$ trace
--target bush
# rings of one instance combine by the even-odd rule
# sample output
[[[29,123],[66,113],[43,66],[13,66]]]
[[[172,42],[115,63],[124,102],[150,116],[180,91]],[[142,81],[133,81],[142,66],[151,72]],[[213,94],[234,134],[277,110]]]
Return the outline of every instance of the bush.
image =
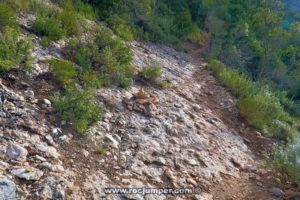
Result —
[[[17,69],[18,68],[22,68],[28,70],[32,69],[31,68],[31,63],[32,59],[31,54],[31,49],[32,45],[30,40],[20,39],[19,40],[19,35],[18,31],[15,30],[10,28],[7,28],[1,36],[0,34],[0,71],[5,71],[9,70],[13,68]]]
[[[162,72],[162,68],[160,64],[155,62],[152,63],[148,66],[144,68],[143,67],[142,73],[143,77],[148,80],[153,80],[161,76]]]
[[[77,14],[75,12],[69,11],[62,11],[59,16],[60,20],[61,20],[62,28],[64,29],[68,36],[77,35],[79,32],[79,26],[77,18]]]
[[[113,36],[112,32],[105,28],[100,28],[97,32],[96,38],[92,41],[83,43],[76,41],[71,41],[65,53],[70,56],[72,60],[82,67],[82,80],[87,81],[86,85],[93,85],[96,87],[106,86],[114,83],[122,87],[129,87],[132,82],[132,78],[134,71],[134,69],[131,63],[132,59],[132,54],[130,48],[118,37]]]
[[[296,122],[284,109],[281,103],[284,98],[283,97],[279,98],[275,95],[266,87],[262,87],[257,84],[252,82],[246,77],[242,75],[236,70],[226,69],[225,65],[220,62],[216,60],[212,60],[209,64],[209,69],[211,69],[224,85],[227,86],[232,93],[239,98],[238,101],[238,105],[241,115],[246,118],[249,122],[257,128],[261,130],[264,134],[275,137],[282,140],[293,139],[297,131],[295,126]],[[285,101],[287,105],[289,103]]]
[[[54,6],[47,4],[44,2],[40,0],[31,0],[30,3],[30,9],[37,17],[42,18],[40,17],[46,18],[57,17],[58,13],[58,11]]]
[[[130,87],[133,83],[133,79],[131,78],[129,78],[123,75],[119,75],[117,79],[118,86],[120,86],[122,88],[126,89]]]
[[[61,28],[61,25],[59,21],[53,18],[38,17],[35,21],[32,26],[33,31],[38,35],[40,36],[49,38],[49,39],[54,41],[62,39],[66,34],[66,32],[65,30]]]
[[[97,88],[106,87],[107,87],[111,85],[111,81],[110,79],[107,75],[103,74],[99,74],[95,73],[92,71],[85,71],[82,75],[82,79],[87,87]]]
[[[94,100],[93,91],[89,90],[76,91],[75,89],[67,89],[65,95],[57,94],[54,96],[53,103],[54,107],[61,118],[69,123],[73,124],[77,131],[82,134],[86,133],[89,126],[94,125],[97,121],[101,119],[105,112],[104,109],[99,106]]]
[[[195,24],[191,27],[194,27],[190,30],[192,31],[187,35],[187,39],[191,42],[197,44],[199,44],[199,46],[202,42],[201,31]]]
[[[96,14],[92,6],[89,5],[84,3],[80,0],[75,0],[74,5],[75,10],[81,15],[88,19],[92,20],[96,19]]]
[[[274,150],[274,154],[271,156],[267,157],[267,164],[283,174],[286,175],[286,178],[291,181],[298,184],[300,183],[300,148],[299,139],[294,143],[290,143],[285,146],[286,147],[281,147],[277,145]]]
[[[172,85],[171,80],[167,79],[163,80],[162,79],[159,83],[160,88],[164,90],[164,89],[168,89],[168,88],[172,87]]]
[[[111,15],[107,20],[108,23],[114,32],[123,39],[129,41],[133,40],[134,38],[134,36],[130,27],[125,20],[121,18],[117,15]]]
[[[1,32],[5,30],[8,27],[16,28],[18,25],[16,18],[15,13],[9,6],[3,3],[0,3],[0,30]]]
[[[81,44],[77,44],[79,45],[74,47],[77,48],[79,48],[75,54],[75,58],[74,58],[76,63],[83,67],[84,70],[90,70],[92,69],[92,65],[94,61],[93,61],[95,57],[93,56],[97,54],[97,49],[94,45],[90,45],[82,46],[80,49]]]
[[[1,1],[6,3],[4,4],[6,4],[15,11],[19,12],[23,11],[27,11],[29,8],[30,2],[27,0],[3,0]]]
[[[104,51],[106,48],[110,48],[112,54],[115,56],[118,63],[119,69],[123,72],[127,72],[125,73],[131,74],[133,73],[133,69],[131,64],[132,60],[132,53],[130,48],[118,37],[114,36],[110,30],[103,27],[98,30],[95,41],[94,42],[100,50]]]
[[[226,85],[233,94],[238,97],[250,94],[254,94],[258,92],[258,86],[246,77],[240,74],[238,71],[234,70],[226,70],[226,68],[224,64],[216,60],[212,60],[209,64],[209,69],[213,71],[219,80],[225,85]]]
[[[66,5],[63,10],[58,10],[53,6],[41,3],[41,1],[33,0],[31,4],[31,9],[35,14],[37,18],[33,23],[32,28],[34,32],[40,36],[46,37],[50,40],[54,41],[62,39],[65,35],[71,36],[79,34],[80,26],[78,15],[74,9],[67,9],[68,6]],[[61,2],[64,3],[64,1]]]
[[[58,80],[65,86],[71,83],[72,83],[72,79],[76,77],[77,73],[74,64],[66,60],[60,60],[54,59],[49,62],[52,72],[53,70],[54,75],[56,78]]]

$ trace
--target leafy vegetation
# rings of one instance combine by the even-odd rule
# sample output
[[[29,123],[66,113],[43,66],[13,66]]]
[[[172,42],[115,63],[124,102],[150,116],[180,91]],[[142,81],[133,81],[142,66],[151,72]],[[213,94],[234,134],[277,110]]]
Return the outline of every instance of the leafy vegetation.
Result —
[[[21,69],[30,70],[31,68],[31,63],[32,59],[31,54],[31,41],[29,40],[23,39],[19,39],[19,32],[16,30],[11,28],[7,28],[4,31],[0,36],[0,71],[7,71],[11,69]]]
[[[3,3],[0,3],[0,31],[4,31],[6,27],[16,28],[17,26],[17,22],[15,12],[7,5]]]
[[[65,95],[60,94],[56,94],[53,100],[54,102],[54,107],[60,116],[69,123],[73,124],[76,129],[79,133],[85,134],[89,126],[95,124],[102,117],[105,112],[106,111],[96,103],[94,99],[94,94],[92,90],[88,89],[79,91],[75,89],[67,89]]]
[[[45,5],[44,3],[37,0],[33,0],[31,4],[31,9],[36,15],[37,19],[33,23],[32,28],[34,32],[40,36],[45,37],[50,41],[54,41],[59,40],[66,36],[78,35],[80,31],[80,19],[71,2],[70,6],[63,4],[66,9],[60,10],[52,5]],[[65,3],[68,1],[64,2]]]
[[[132,54],[129,47],[119,38],[114,36],[107,28],[101,27],[97,32],[95,39],[87,42],[71,41],[66,53],[73,61],[82,67],[81,74],[81,79],[85,80],[87,85],[93,85],[97,87],[106,86],[113,84],[117,84],[121,87],[126,88],[130,86],[133,81],[132,77],[134,72],[134,69],[131,63],[132,59]]]
[[[150,65],[143,68],[142,74],[145,79],[149,80],[153,80],[161,76],[162,72],[162,68],[159,63],[153,62],[155,63],[150,64]]]
[[[171,88],[172,86],[171,80],[167,79],[163,79],[165,80],[161,80],[159,83],[160,88],[164,90],[165,89]]]
[[[227,69],[224,64],[216,60],[212,60],[209,65],[209,67],[221,81],[225,85],[239,98],[238,102],[238,106],[240,110],[241,115],[245,117],[250,123],[259,129],[265,134],[270,136],[274,136],[280,139],[286,140],[293,139],[297,131],[295,127],[296,121],[285,111],[280,99],[275,95],[266,87],[262,87],[258,84],[256,84],[251,81],[246,77],[242,75],[236,70]]]
[[[76,69],[74,65],[74,64],[69,61],[65,60],[60,60],[54,59],[50,61],[50,66],[55,76],[62,84],[66,86],[72,83],[73,82],[72,79],[74,79],[76,77],[77,73]]]
[[[289,144],[284,147],[280,146],[276,146],[273,155],[268,157],[267,160],[267,165],[272,167],[274,168],[283,174],[286,175],[286,179],[294,183],[299,183],[300,181],[300,167],[299,163],[300,155],[300,143],[295,143],[297,144]]]

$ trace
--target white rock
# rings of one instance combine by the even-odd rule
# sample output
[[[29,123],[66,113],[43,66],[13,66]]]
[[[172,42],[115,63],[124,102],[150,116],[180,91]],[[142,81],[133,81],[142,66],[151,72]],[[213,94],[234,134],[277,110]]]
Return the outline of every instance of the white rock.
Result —
[[[15,160],[22,160],[26,159],[26,157],[28,153],[28,151],[24,148],[19,145],[11,143],[9,143],[6,150],[6,154],[10,159]]]
[[[51,106],[51,101],[47,99],[43,99],[43,101],[47,106]]]
[[[21,168],[13,170],[11,170],[11,173],[19,178],[27,180],[38,180],[42,177],[43,173],[41,170],[31,167],[27,169],[23,168]]]
[[[105,134],[105,138],[110,142],[111,142],[114,147],[117,148],[119,147],[119,142],[114,139],[112,135],[107,134],[106,136]]]
[[[84,156],[87,157],[89,156],[89,152],[87,150],[83,149],[81,150],[83,151],[81,151]]]

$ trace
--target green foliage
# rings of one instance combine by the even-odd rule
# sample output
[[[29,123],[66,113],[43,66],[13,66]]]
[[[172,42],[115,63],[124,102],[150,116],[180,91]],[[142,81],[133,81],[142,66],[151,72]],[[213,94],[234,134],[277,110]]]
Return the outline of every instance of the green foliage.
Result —
[[[94,96],[93,91],[86,89],[87,90],[78,91],[74,89],[67,89],[65,95],[57,94],[54,96],[53,103],[54,107],[61,118],[69,123],[73,124],[77,131],[82,134],[86,134],[88,127],[94,124],[101,119],[105,112],[104,109],[99,106],[94,100]]]
[[[164,79],[166,80],[161,80],[159,83],[160,88],[164,90],[165,89],[171,88],[172,86],[172,84],[170,80],[168,79]]]
[[[117,15],[111,15],[107,20],[107,22],[114,32],[123,39],[129,41],[133,40],[134,38],[133,32],[130,27],[125,20],[121,18]]]
[[[97,32],[95,39],[91,41],[87,42],[72,41],[70,44],[66,54],[70,55],[71,59],[75,62],[82,67],[83,80],[87,81],[87,85],[93,85],[97,87],[106,86],[115,83],[121,87],[127,88],[133,83],[132,78],[134,71],[134,69],[131,63],[132,61],[132,54],[130,49],[120,38],[113,36],[112,32],[102,26]]]
[[[117,84],[122,88],[126,89],[130,87],[133,83],[133,79],[131,78],[129,78],[124,75],[119,75],[117,78]]]
[[[59,15],[62,24],[62,28],[66,31],[67,35],[71,36],[73,35],[77,35],[79,32],[79,25],[77,19],[77,14],[74,12],[68,11],[64,11],[60,13],[60,17]]]
[[[201,44],[202,42],[201,31],[199,27],[198,27],[194,24],[193,26],[192,24],[191,32],[189,29],[190,33],[188,33],[187,38],[190,42],[197,44]]]
[[[126,40],[131,40],[134,38],[144,39],[159,42],[170,43],[178,47],[180,43],[180,39],[187,38],[194,42],[199,40],[199,28],[193,20],[188,5],[187,1],[178,1],[174,2],[170,1],[164,1],[146,0],[142,1],[128,0],[121,0],[109,1],[101,0],[99,1],[93,0],[89,2],[94,5],[94,7],[98,9],[97,13],[101,19],[105,20],[115,33]]]
[[[107,75],[103,74],[99,74],[95,73],[94,72],[90,70],[91,71],[87,71],[83,72],[82,76],[82,80],[83,80],[86,86],[94,88],[108,87],[112,84],[110,79]]]
[[[54,6],[46,4],[43,1],[39,0],[31,0],[30,3],[30,9],[36,16],[41,17],[47,18],[55,16],[57,16],[58,12],[58,11]]]
[[[14,68],[16,69],[19,68],[29,70],[31,69],[31,63],[32,59],[31,54],[31,47],[32,45],[30,40],[23,39],[19,39],[19,32],[13,29],[10,28],[6,28],[0,37],[0,71],[7,71]]]
[[[88,4],[84,3],[80,0],[75,0],[75,2],[73,4],[74,8],[76,11],[78,13],[86,18],[91,20],[96,19],[96,14],[93,8],[93,7]]]
[[[66,36],[71,36],[80,34],[80,26],[81,24],[79,19],[78,14],[74,9],[71,1],[61,1],[65,3],[61,5],[64,9],[60,10],[51,5],[47,5],[37,0],[33,0],[31,4],[31,9],[36,15],[37,19],[33,22],[32,27],[33,31],[40,36],[47,37],[49,41],[54,41],[59,40]]]
[[[285,174],[287,178],[288,179],[294,183],[300,183],[300,167],[299,163],[300,155],[300,147],[299,140],[298,138],[297,142],[288,144],[284,147],[276,146],[273,155],[268,157],[267,160],[267,165],[272,167],[283,174]]]
[[[144,67],[142,73],[143,77],[148,80],[153,80],[161,76],[162,72],[162,68],[160,64],[155,62],[152,63],[148,66]]]
[[[2,2],[6,4],[15,11],[18,12],[28,11],[30,5],[30,1],[28,0],[3,0],[0,2]]]
[[[74,64],[69,61],[65,60],[61,60],[53,59],[49,62],[50,66],[50,67],[56,78],[58,80],[65,86],[70,84],[74,81],[71,81],[76,77],[77,73]]]
[[[106,150],[107,149],[103,147],[99,147],[97,150],[97,152],[101,155],[105,155]]]
[[[230,89],[232,93],[238,97],[238,106],[240,110],[241,115],[247,119],[250,123],[262,131],[264,134],[276,137],[283,140],[287,140],[288,138],[293,139],[297,132],[296,127],[296,121],[285,111],[283,106],[281,102],[281,98],[279,98],[266,88],[254,83],[244,76],[239,73],[238,71],[225,68],[224,64],[216,60],[212,60],[209,64],[209,69],[211,69],[224,85],[225,85]]]
[[[7,27],[16,28],[18,24],[16,18],[15,12],[7,5],[3,3],[0,3],[0,32],[4,31]]]
[[[61,28],[60,22],[53,18],[45,18],[41,17],[36,19],[32,26],[33,31],[40,36],[45,37],[46,37],[50,40],[58,40],[63,38],[66,34],[65,30]]]
[[[41,41],[41,45],[45,47],[49,46],[49,45],[51,41],[48,37],[42,37]]]

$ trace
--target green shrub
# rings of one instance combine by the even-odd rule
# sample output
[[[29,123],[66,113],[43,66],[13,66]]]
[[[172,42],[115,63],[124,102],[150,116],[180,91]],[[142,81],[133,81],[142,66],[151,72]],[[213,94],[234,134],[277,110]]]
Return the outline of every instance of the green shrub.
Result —
[[[162,79],[159,83],[160,88],[164,90],[164,89],[168,89],[168,88],[172,87],[172,85],[171,80],[167,79],[163,80]]]
[[[22,68],[28,70],[32,69],[31,68],[31,63],[32,59],[31,54],[31,50],[32,44],[30,40],[20,39],[19,38],[19,32],[14,29],[8,28],[7,28],[1,36],[0,34],[0,71],[5,71],[9,70],[13,68],[17,69],[18,68]]]
[[[107,20],[108,23],[114,32],[123,39],[129,41],[133,40],[134,38],[134,36],[130,27],[125,20],[121,18],[117,15],[111,15]]]
[[[133,79],[131,78],[129,78],[123,75],[119,75],[117,79],[117,82],[120,87],[126,89],[130,87],[133,83]]]
[[[45,47],[49,46],[49,45],[51,41],[48,37],[42,37],[41,41],[41,45]]]
[[[8,27],[16,28],[18,25],[16,18],[15,13],[9,6],[3,3],[0,3],[0,30],[1,32],[5,30]]]
[[[39,18],[46,18],[57,17],[59,11],[53,6],[51,5],[46,4],[44,1],[40,0],[31,0],[30,3],[30,10]]]
[[[50,40],[54,40],[54,41],[62,39],[66,34],[66,32],[65,30],[61,28],[61,26],[60,22],[56,19],[52,18],[38,17],[34,22],[32,26],[32,28],[35,33],[40,36],[49,38]]]
[[[37,18],[33,23],[32,26],[33,31],[40,36],[46,37],[53,41],[60,40],[65,36],[69,36],[78,35],[80,32],[80,28],[79,17],[74,9],[67,9],[69,4],[64,1],[61,2],[64,6],[62,10],[60,10],[51,5],[45,4],[37,0],[33,0],[31,4],[31,9],[35,14]],[[63,4],[66,3],[67,5]]]
[[[89,87],[96,88],[107,87],[111,85],[111,81],[109,77],[107,75],[103,74],[99,74],[92,71],[85,71],[82,75],[82,80],[84,81],[85,85]]]
[[[100,28],[97,32],[96,38],[94,42],[98,47],[99,49],[103,51],[107,48],[110,48],[111,52],[115,56],[119,66],[119,69],[123,71],[123,72],[126,71],[126,73],[131,74],[133,73],[133,69],[131,64],[132,60],[132,53],[130,47],[129,47],[118,37],[114,36],[110,30],[103,27],[104,28]]]
[[[234,70],[226,70],[226,68],[224,64],[216,60],[213,60],[209,63],[208,68],[213,71],[219,80],[230,89],[233,94],[238,97],[245,95],[252,94],[254,94],[258,92],[258,86],[246,77],[240,74],[238,71]]]
[[[77,35],[79,32],[79,26],[77,18],[77,14],[75,12],[69,11],[62,11],[59,16],[61,21],[62,27],[66,32],[68,36]]]
[[[84,70],[91,70],[92,68],[93,61],[94,59],[94,55],[97,54],[97,50],[94,45],[81,46],[83,47],[80,48],[81,44],[78,44],[78,48],[79,48],[75,54],[75,62],[82,66]],[[77,46],[74,47],[77,48]]]
[[[67,89],[65,95],[57,94],[54,96],[53,103],[54,107],[61,118],[69,123],[73,124],[77,131],[82,134],[85,134],[89,126],[94,125],[97,121],[101,119],[105,112],[104,109],[99,106],[94,100],[94,95],[93,91],[86,89],[87,90],[78,91],[74,89]]]
[[[134,69],[131,63],[132,59],[132,54],[130,48],[119,38],[113,36],[112,32],[105,28],[100,28],[97,32],[95,39],[91,41],[85,42],[72,41],[69,45],[65,52],[75,62],[82,67],[82,79],[88,82],[85,84],[89,85],[90,84],[96,87],[106,86],[112,84],[116,84],[122,87],[128,87],[132,82],[132,77],[134,73]],[[100,78],[96,78],[97,75]]]
[[[67,11],[74,11],[73,0],[54,0],[52,1],[63,9]]]
[[[30,1],[28,0],[2,0],[2,2],[4,2],[6,4],[15,11],[21,12],[24,11],[28,11],[30,3]]]
[[[267,157],[267,165],[272,167],[283,174],[286,175],[287,180],[289,180],[295,183],[299,184],[300,182],[300,148],[299,139],[294,143],[289,143],[284,147],[276,146],[274,150],[274,154],[271,156]]]
[[[256,127],[264,131],[264,133],[282,139],[293,138],[294,134],[291,126],[289,125],[292,121],[288,113],[286,113],[276,97],[260,92],[259,94],[244,97],[240,98],[238,102],[238,106],[240,110],[241,115],[244,117],[252,124]],[[286,124],[283,126],[277,126],[281,124]]]
[[[88,5],[89,4],[84,3],[80,0],[75,0],[74,5],[75,10],[81,15],[88,19],[92,20],[96,19],[96,14],[92,6]]]
[[[193,25],[190,33],[187,35],[187,39],[191,42],[197,44],[201,44],[202,40],[201,34],[201,30],[197,27],[199,26]]]
[[[142,73],[143,77],[148,80],[153,80],[161,76],[162,72],[162,68],[160,64],[155,62],[151,63],[148,67],[147,65],[144,69],[143,67]]]
[[[216,60],[212,60],[208,66],[215,74],[220,81],[226,86],[227,86],[232,93],[239,98],[238,101],[238,107],[242,116],[246,118],[249,122],[257,128],[261,130],[264,134],[275,137],[282,140],[293,139],[297,131],[296,122],[285,110],[282,104],[284,97],[278,98],[277,95],[272,93],[267,87],[263,87],[251,81],[246,77],[240,74],[238,71],[226,68],[224,64]],[[291,102],[285,101],[286,105]]]
[[[49,62],[52,72],[53,70],[54,75],[58,81],[59,80],[63,85],[67,85],[71,83],[72,83],[72,79],[73,79],[76,77],[77,73],[74,64],[69,61],[65,60],[60,60],[54,59]]]

